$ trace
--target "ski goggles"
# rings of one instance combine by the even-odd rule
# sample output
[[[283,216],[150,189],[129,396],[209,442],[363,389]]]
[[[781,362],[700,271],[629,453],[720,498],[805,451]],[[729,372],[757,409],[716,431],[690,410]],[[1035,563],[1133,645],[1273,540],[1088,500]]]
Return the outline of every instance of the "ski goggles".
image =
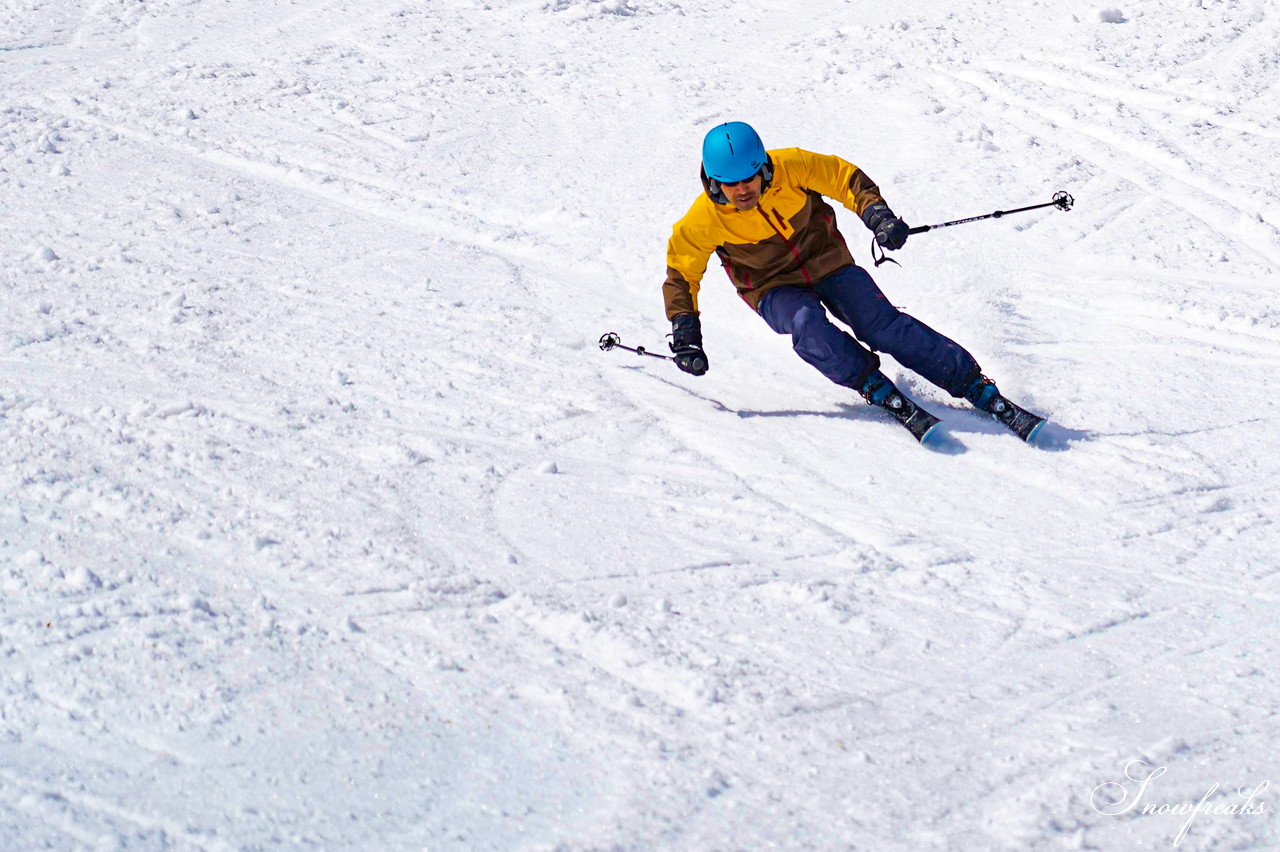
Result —
[[[721,187],[729,188],[733,188],[753,180],[760,175],[760,171],[748,177],[735,181],[722,181],[718,182]]]

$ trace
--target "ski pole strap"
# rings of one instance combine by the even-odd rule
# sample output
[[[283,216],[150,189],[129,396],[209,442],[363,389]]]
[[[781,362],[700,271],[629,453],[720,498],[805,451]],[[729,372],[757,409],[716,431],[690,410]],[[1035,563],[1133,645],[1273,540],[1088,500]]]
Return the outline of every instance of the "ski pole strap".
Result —
[[[871,255],[875,266],[878,267],[884,263],[889,262],[902,266],[899,262],[887,256],[882,248],[879,247],[877,240],[873,237],[872,242]],[[915,233],[917,229],[912,229],[908,233]],[[926,231],[930,226],[925,226]],[[880,252],[877,257],[877,250]]]

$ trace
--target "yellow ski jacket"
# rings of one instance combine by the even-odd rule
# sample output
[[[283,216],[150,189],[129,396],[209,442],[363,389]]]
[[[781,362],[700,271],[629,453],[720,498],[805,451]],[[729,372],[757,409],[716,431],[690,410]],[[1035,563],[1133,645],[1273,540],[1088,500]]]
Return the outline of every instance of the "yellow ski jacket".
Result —
[[[717,204],[705,191],[674,226],[667,248],[667,276],[663,289],[668,320],[683,314],[698,314],[697,295],[711,254],[715,252],[741,297],[755,310],[766,291],[784,285],[809,285],[855,261],[836,226],[835,211],[822,197],[830,197],[861,216],[868,207],[883,200],[876,185],[857,166],[837,157],[792,148],[768,151],[774,175],[753,209],[741,212],[731,204]]]

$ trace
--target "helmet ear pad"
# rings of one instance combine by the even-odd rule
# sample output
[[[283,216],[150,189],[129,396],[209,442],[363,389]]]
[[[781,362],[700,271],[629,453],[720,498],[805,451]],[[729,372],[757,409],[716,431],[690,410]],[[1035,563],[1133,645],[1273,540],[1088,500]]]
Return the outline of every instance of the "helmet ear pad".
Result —
[[[727,205],[729,202],[719,182],[709,177],[706,172],[704,166],[700,170],[700,177],[706,193],[716,204]]]

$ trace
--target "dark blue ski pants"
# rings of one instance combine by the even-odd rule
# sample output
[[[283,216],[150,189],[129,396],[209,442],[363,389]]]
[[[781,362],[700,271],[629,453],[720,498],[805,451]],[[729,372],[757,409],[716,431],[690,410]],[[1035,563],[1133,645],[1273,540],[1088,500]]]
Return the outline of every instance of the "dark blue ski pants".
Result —
[[[880,366],[876,351],[888,354],[901,364],[956,397],[962,396],[981,371],[976,361],[964,348],[892,305],[864,268],[847,265],[810,286],[783,286],[767,292],[759,305],[759,312],[775,333],[792,335],[794,351],[833,382],[856,389]],[[832,323],[828,312],[852,329],[858,341]]]

